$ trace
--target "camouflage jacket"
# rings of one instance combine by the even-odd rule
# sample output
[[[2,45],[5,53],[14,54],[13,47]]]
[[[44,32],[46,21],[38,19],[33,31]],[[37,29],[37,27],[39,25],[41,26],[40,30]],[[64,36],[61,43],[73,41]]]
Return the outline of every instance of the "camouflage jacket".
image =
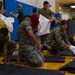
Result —
[[[28,34],[27,32],[28,30],[32,30],[32,28],[30,24],[26,21],[22,21],[24,22],[20,22],[22,23],[20,24],[17,32],[19,45],[20,47],[20,48],[24,49],[22,48],[26,48],[26,45],[35,46],[35,44]]]
[[[48,45],[52,47],[58,47],[56,46],[61,47],[65,47],[66,44],[70,44],[66,30],[64,30],[62,31],[59,25],[58,27],[54,28],[50,33],[48,37],[47,41],[49,44]]]

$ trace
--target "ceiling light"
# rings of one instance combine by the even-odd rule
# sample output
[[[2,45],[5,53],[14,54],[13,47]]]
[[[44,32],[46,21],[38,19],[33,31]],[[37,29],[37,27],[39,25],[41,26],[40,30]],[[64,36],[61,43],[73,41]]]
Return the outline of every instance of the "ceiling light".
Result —
[[[72,5],[71,8],[75,8],[75,5]]]

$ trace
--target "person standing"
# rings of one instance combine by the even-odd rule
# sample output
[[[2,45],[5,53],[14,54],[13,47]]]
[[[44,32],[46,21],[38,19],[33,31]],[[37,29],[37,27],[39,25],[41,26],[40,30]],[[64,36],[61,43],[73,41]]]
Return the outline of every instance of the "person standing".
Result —
[[[37,9],[35,8],[33,8],[32,12],[33,10],[33,13],[30,18],[31,18],[31,25],[34,33],[36,37],[38,37],[37,32],[38,34],[38,29],[37,28],[39,21],[38,20]]]
[[[12,11],[10,14],[16,18],[18,18],[18,23],[20,24],[22,21],[24,16],[24,12],[22,8],[22,5],[21,4],[17,4],[18,12],[17,10],[16,14]]]
[[[47,19],[51,20],[52,15],[52,11],[49,9],[49,6],[51,6],[48,1],[44,1],[43,6],[43,8],[39,9],[38,14],[40,17],[40,14],[47,18]],[[46,44],[46,42],[48,34],[47,34],[40,36],[40,37],[42,45]]]

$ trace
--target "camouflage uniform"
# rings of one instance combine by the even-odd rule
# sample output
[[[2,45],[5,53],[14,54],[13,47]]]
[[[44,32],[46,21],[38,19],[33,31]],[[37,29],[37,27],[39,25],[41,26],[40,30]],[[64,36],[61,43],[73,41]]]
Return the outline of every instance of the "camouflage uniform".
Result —
[[[0,54],[3,54],[3,47],[6,43],[7,45],[7,49],[8,47],[7,54],[8,56],[12,55],[16,47],[16,42],[12,41],[9,41],[9,37],[7,36],[1,39],[0,40]]]
[[[28,30],[32,30],[31,26],[27,21],[23,21],[20,25],[18,29],[18,33],[17,31],[18,37],[19,46],[20,50],[19,51],[20,57],[24,57],[22,58],[24,59],[30,64],[34,66],[41,66],[44,62],[42,56],[38,51],[38,49],[37,49],[35,44],[32,39],[28,36],[27,32]]]
[[[66,30],[64,30],[62,31],[59,25],[58,27],[54,28],[50,33],[47,40],[48,44],[48,46],[49,50],[48,48],[49,51],[54,50],[54,51],[59,50],[63,50],[64,49],[66,45],[70,45],[70,42],[69,42]]]

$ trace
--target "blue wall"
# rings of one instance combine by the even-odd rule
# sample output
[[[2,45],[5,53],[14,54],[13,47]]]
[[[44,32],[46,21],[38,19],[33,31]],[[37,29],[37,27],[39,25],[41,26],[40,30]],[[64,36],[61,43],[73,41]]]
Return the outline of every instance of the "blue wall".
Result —
[[[57,19],[60,15],[60,13],[55,13],[54,17],[55,16]]]
[[[32,9],[35,7],[24,3],[17,2],[16,0],[4,0],[4,3],[5,9],[7,12],[8,17],[11,16],[12,17],[10,14],[11,11],[14,11],[16,14],[17,10],[17,5],[18,3],[22,4],[22,5],[25,15],[32,15]],[[18,22],[17,18],[15,18],[15,23],[13,24],[14,28],[14,30],[11,34],[11,40],[17,40],[17,30],[19,25]],[[38,8],[37,7],[37,9],[38,9]]]
[[[12,12],[13,10],[16,14],[17,10],[17,5],[18,3],[22,4],[22,5],[25,15],[32,15],[32,9],[35,7],[30,5],[23,3],[18,2],[15,0],[4,0],[4,3],[5,9],[7,12],[8,17],[11,17],[9,16],[13,17],[10,15],[11,10]],[[18,19],[16,17],[15,20],[14,25],[13,23],[14,30],[11,34],[11,40],[18,40],[17,37],[17,31],[19,24],[18,23]],[[59,15],[59,13],[56,13],[55,15],[56,19]],[[39,8],[36,7],[38,10]]]

